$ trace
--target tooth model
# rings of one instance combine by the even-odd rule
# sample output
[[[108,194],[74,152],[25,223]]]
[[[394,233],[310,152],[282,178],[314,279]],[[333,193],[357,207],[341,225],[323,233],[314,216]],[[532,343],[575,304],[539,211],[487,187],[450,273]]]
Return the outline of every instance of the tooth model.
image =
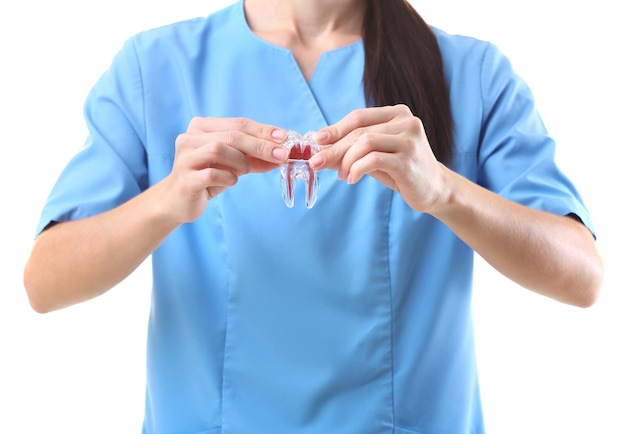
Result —
[[[313,141],[313,132],[309,132],[302,136],[296,132],[290,130],[286,142],[283,144],[290,152],[288,161],[280,166],[280,174],[282,186],[282,197],[287,207],[292,208],[294,204],[294,192],[296,183],[298,179],[302,180],[306,186],[306,193],[305,204],[308,209],[312,208],[316,201],[319,188],[319,180],[318,173],[310,168],[308,161],[313,155],[320,151],[320,146]]]

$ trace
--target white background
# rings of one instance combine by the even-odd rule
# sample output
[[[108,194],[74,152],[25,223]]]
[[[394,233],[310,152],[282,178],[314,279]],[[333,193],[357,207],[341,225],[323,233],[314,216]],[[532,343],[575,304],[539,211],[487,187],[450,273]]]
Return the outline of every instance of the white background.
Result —
[[[511,59],[515,68],[530,83],[545,121],[559,143],[558,161],[579,187],[597,225],[598,244],[606,261],[606,277],[600,301],[588,310],[562,305],[514,286],[479,261],[475,302],[478,354],[486,423],[491,434],[626,434],[626,358],[624,352],[626,325],[625,264],[618,250],[626,241],[622,224],[624,192],[623,165],[625,107],[626,39],[619,0],[576,1],[532,0],[517,2],[482,0],[416,0],[412,2],[427,21],[450,32],[467,34],[495,42]],[[137,0],[93,2],[26,0],[1,3],[0,14],[0,135],[4,158],[0,174],[1,219],[0,322],[0,433],[139,433],[143,413],[145,336],[149,301],[150,269],[147,263],[120,285],[96,300],[46,315],[35,314],[30,308],[20,279],[41,208],[53,182],[67,159],[81,146],[86,134],[82,121],[82,105],[87,92],[126,38],[141,30],[185,18],[204,15],[232,1],[187,1]]]

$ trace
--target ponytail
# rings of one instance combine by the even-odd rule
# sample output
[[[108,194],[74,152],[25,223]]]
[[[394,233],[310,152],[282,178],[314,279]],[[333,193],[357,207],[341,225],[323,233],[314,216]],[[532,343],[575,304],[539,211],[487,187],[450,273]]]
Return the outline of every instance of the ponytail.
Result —
[[[365,55],[364,86],[365,95],[367,103],[381,106],[385,105],[406,104],[415,115],[421,119],[432,149],[438,160],[446,164],[450,161],[453,149],[452,132],[452,119],[448,89],[444,79],[443,64],[437,40],[431,29],[412,6],[405,0],[367,0],[363,31]]]

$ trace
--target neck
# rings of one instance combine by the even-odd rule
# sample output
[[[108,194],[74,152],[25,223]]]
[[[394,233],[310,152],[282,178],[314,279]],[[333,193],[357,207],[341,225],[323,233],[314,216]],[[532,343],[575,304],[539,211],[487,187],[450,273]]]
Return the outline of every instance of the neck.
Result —
[[[245,0],[245,9],[248,22],[252,30],[259,35],[281,35],[287,44],[294,43],[308,45],[316,45],[323,41],[348,38],[352,42],[361,37],[365,0]]]
[[[365,0],[245,0],[244,7],[249,27],[256,35],[270,43],[289,49],[293,55],[307,81],[311,79],[319,59],[322,53],[348,45],[362,38],[362,26],[365,9]]]

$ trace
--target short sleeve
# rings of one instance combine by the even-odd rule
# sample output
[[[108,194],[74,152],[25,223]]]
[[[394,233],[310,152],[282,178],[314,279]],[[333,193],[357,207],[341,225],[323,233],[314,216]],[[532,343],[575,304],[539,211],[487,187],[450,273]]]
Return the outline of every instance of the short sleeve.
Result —
[[[480,81],[483,103],[483,115],[478,154],[478,183],[510,200],[538,209],[560,215],[574,214],[593,232],[592,221],[579,193],[571,181],[558,167],[555,160],[555,143],[548,133],[536,107],[534,98],[527,84],[515,73],[509,60],[494,46],[490,44],[484,56]]]
[[[132,39],[129,39],[115,57],[111,65],[98,80],[88,95],[84,107],[84,116],[88,129],[88,136],[83,146],[64,168],[52,189],[44,206],[36,232],[38,234],[53,221],[59,222],[92,216],[114,208],[135,196],[147,187],[147,173],[145,149],[143,145],[145,136],[142,81]]]

